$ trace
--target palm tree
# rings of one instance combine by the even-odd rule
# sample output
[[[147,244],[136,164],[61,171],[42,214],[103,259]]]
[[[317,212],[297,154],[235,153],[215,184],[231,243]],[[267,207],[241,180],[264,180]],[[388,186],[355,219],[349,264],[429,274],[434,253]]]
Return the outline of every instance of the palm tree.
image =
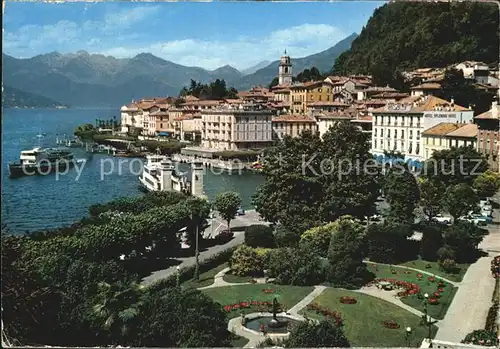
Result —
[[[126,336],[130,333],[130,329],[132,325],[132,321],[139,315],[140,307],[142,304],[141,297],[143,286],[133,283],[125,284],[121,282],[111,284],[101,281],[98,285],[98,291],[96,303],[92,309],[97,320],[101,325],[104,330],[109,331],[113,340],[117,342],[121,339],[126,341]]]

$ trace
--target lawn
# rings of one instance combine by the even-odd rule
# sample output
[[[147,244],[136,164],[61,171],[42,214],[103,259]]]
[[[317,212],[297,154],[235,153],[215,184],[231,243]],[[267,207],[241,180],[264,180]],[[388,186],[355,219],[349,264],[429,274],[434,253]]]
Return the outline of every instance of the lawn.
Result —
[[[193,279],[185,281],[181,285],[186,288],[196,288],[208,286],[214,283],[214,278],[217,273],[228,267],[227,263],[224,263],[220,265],[203,273],[201,273],[198,281],[193,280]]]
[[[202,292],[223,306],[242,302],[253,301],[272,301],[275,296],[278,301],[284,308],[289,309],[295,305],[314,289],[313,287],[291,286],[268,284],[253,284],[249,285],[238,285],[219,287],[202,290]],[[241,313],[246,314],[258,311],[256,308],[243,308],[245,309],[234,310],[227,315],[231,318],[240,315]],[[271,289],[276,291],[273,293],[264,293],[263,289]]]
[[[344,331],[352,346],[361,347],[406,347],[406,339],[405,335],[407,327],[411,327],[412,331],[408,341],[411,347],[420,347],[422,340],[427,336],[428,328],[420,324],[421,318],[395,305],[371,296],[347,290],[332,288],[328,288],[318,297],[313,301],[316,303],[331,310],[340,312],[344,322]],[[357,304],[343,304],[338,300],[343,296],[347,296],[356,297]],[[324,317],[309,309],[304,309],[300,312],[311,318],[321,319]],[[401,326],[396,329],[389,329],[380,324],[386,320],[391,320],[396,322]],[[437,327],[433,325],[432,329],[432,337],[436,333]]]
[[[458,282],[462,281],[464,275],[470,265],[471,264],[457,264],[457,273],[453,274],[454,273],[447,273],[441,269],[438,262],[430,262],[422,260],[414,260],[410,261],[400,264],[402,265],[414,268],[442,277],[452,281]],[[431,268],[426,268],[427,264],[431,265]]]
[[[234,275],[230,273],[226,273],[223,278],[224,281],[231,283],[246,283],[251,281],[252,279],[252,277],[246,276],[240,276]]]
[[[420,281],[417,276],[418,272],[402,268],[394,267],[396,274],[391,274],[390,266],[384,265],[378,265],[376,270],[373,266],[368,269],[375,273],[377,278],[386,278],[400,280],[418,284],[422,295],[427,293],[431,296],[437,291],[439,278],[437,276],[434,282],[429,281],[428,276],[424,274]],[[439,299],[439,304],[432,305],[428,304],[428,314],[435,319],[443,319],[446,312],[457,290],[458,289],[445,281],[444,291]],[[417,295],[408,295],[410,296],[400,298],[402,302],[420,311],[424,312],[424,304],[423,299],[419,299]]]

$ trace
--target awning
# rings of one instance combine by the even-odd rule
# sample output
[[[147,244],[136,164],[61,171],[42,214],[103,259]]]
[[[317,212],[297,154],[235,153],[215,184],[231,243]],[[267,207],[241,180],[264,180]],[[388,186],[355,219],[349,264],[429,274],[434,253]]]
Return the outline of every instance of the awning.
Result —
[[[160,132],[159,131],[158,136],[169,136],[169,133],[167,132]]]

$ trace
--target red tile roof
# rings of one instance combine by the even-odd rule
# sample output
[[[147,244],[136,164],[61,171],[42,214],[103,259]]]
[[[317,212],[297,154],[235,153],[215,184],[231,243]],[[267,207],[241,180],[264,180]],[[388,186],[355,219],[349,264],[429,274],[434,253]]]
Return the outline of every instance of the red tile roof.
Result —
[[[306,115],[282,114],[284,115],[282,115],[277,116],[273,117],[272,122],[304,122],[315,123],[316,121],[314,117]]]

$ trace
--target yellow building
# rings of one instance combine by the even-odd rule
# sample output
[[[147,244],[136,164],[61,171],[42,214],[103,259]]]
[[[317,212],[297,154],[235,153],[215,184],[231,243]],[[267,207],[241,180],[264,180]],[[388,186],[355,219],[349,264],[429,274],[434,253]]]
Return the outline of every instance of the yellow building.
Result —
[[[427,160],[432,157],[433,153],[437,151],[446,150],[452,147],[471,146],[475,148],[478,131],[477,124],[440,123],[428,129],[422,133],[422,140],[424,148],[423,151],[423,160]]]
[[[304,114],[307,110],[307,105],[316,102],[328,102],[333,100],[333,94],[332,90],[333,84],[327,81],[313,81],[292,85],[290,88],[291,112],[293,114]]]
[[[272,118],[273,132],[273,140],[282,140],[285,135],[288,135],[292,137],[296,137],[300,135],[303,131],[308,130],[313,133],[317,132],[318,128],[316,120],[314,117],[306,115],[293,115],[286,114],[282,115],[276,116]]]

